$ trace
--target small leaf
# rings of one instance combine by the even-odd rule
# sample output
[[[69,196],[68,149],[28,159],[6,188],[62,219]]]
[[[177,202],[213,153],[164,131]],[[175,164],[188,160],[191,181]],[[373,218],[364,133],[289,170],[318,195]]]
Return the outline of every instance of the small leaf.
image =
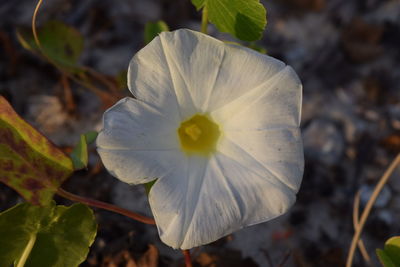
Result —
[[[160,20],[161,21],[154,22],[150,22],[146,23],[144,31],[144,38],[145,44],[147,44],[153,40],[158,34],[164,31],[169,31],[169,27],[168,26],[165,22]]]
[[[384,249],[385,253],[389,256],[392,261],[396,266],[400,266],[400,236],[396,236],[387,240],[385,244]]]
[[[74,72],[82,72],[78,65],[78,60],[83,50],[84,40],[80,33],[74,28],[59,21],[49,21],[42,27],[38,29],[38,38],[40,42],[41,48],[40,50],[34,40],[33,35],[30,31],[24,30],[17,30],[17,36],[19,41],[23,47],[35,53],[39,52],[39,50],[55,64],[59,67],[67,71]]]
[[[82,204],[76,204],[69,207],[63,206],[56,206],[53,201],[48,205],[39,207],[26,203],[20,204],[4,212],[0,213],[0,258],[1,266],[11,266],[14,262],[25,261],[25,267],[46,267],[69,266],[73,267],[77,266],[84,261],[88,253],[90,245],[92,244],[96,235],[97,227],[92,210]]]
[[[76,29],[58,21],[49,21],[40,29],[38,35],[42,48],[43,53],[59,64],[66,67],[75,67],[82,52],[84,43],[83,38],[79,32]]]
[[[75,146],[71,154],[71,157],[73,165],[75,170],[79,170],[87,167],[88,161],[88,154],[86,136],[82,134],[81,134],[79,143]]]
[[[85,134],[87,144],[92,144],[96,139],[98,135],[98,132],[94,131],[90,131],[86,133]]]
[[[149,195],[149,193],[151,189],[151,188],[155,183],[157,180],[158,179],[154,180],[150,182],[144,184],[146,193],[146,195]]]
[[[51,201],[54,194],[65,179],[69,177],[73,171],[72,163],[69,157],[67,156],[46,138],[20,117],[15,112],[11,106],[4,97],[0,96],[0,181],[13,188],[28,201],[34,204],[45,204]]]
[[[115,81],[116,80],[118,88],[122,90],[123,89],[127,89],[127,70],[122,70],[124,71],[120,71],[115,77]]]
[[[192,0],[192,2],[198,10],[205,7],[208,11],[209,21],[217,27],[219,31],[229,33],[242,40],[247,41],[255,41],[261,38],[266,25],[266,10],[260,2],[259,0]]]
[[[376,248],[376,253],[378,256],[379,260],[384,267],[396,267],[396,266],[392,261],[388,255],[383,251],[385,250],[377,249]]]
[[[208,0],[192,0],[193,5],[195,6],[197,10],[199,10],[206,4],[204,3]]]

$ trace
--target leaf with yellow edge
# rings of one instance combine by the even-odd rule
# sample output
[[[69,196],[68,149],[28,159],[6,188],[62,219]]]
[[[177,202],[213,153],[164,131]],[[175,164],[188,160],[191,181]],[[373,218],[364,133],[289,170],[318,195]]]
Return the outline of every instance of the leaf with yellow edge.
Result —
[[[13,109],[4,97],[0,96],[0,181],[11,187],[15,190],[28,201],[34,204],[43,205],[51,201],[55,192],[65,179],[69,177],[73,171],[72,161],[68,157],[45,137],[20,117]]]
[[[392,267],[400,266],[400,236],[396,236],[389,238],[385,243],[384,248],[383,250],[379,249],[375,250],[383,266],[388,267]]]

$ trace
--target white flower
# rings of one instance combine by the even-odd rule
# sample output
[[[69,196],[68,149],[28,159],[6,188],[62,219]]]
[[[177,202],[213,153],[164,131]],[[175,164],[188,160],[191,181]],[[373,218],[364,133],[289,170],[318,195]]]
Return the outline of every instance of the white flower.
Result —
[[[97,139],[98,151],[105,166],[113,176],[129,184],[141,184],[157,179],[149,194],[149,201],[162,241],[174,248],[187,249],[214,241],[243,227],[270,220],[286,212],[294,202],[301,182],[304,164],[301,137],[299,129],[302,92],[301,84],[293,69],[280,61],[239,46],[229,45],[201,33],[188,30],[178,30],[173,32],[162,33],[134,56],[130,63],[128,75],[128,84],[131,92],[138,99],[128,98],[122,99],[104,114],[104,127]]]

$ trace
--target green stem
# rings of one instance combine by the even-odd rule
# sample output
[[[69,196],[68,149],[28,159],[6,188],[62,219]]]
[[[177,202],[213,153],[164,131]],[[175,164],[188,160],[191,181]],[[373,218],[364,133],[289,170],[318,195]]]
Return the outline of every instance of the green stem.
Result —
[[[31,252],[36,240],[37,235],[35,234],[33,234],[29,240],[29,241],[24,250],[16,266],[17,267],[24,267],[27,260]]]
[[[202,11],[202,15],[201,28],[201,32],[205,34],[207,34],[208,20],[208,10],[207,6],[205,6]]]
[[[84,197],[79,196],[66,191],[61,188],[59,188],[57,192],[57,194],[65,198],[85,204],[89,206],[90,206],[103,209],[120,214],[143,223],[155,225],[155,220],[152,218],[147,217],[119,207],[114,205]]]

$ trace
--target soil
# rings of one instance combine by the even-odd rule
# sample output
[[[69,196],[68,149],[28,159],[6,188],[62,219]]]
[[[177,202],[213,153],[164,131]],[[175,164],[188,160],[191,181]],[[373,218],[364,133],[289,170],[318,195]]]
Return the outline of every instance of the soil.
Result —
[[[361,188],[361,210],[367,201],[374,186],[400,149],[400,0],[271,0],[263,2],[268,12],[268,23],[263,39],[256,43],[265,48],[268,54],[284,61],[295,69],[302,81],[304,90],[302,117],[302,130],[306,163],[304,177],[296,204],[288,213],[272,221],[245,228],[214,243],[192,250],[194,266],[325,266],[343,266],[354,231],[352,220],[354,195]],[[110,94],[101,96],[73,82],[66,86],[59,71],[41,58],[22,48],[16,37],[16,28],[28,28],[36,1],[21,0],[0,2],[0,94],[7,98],[18,113],[67,152],[76,144],[81,133],[100,129],[102,114],[115,100]],[[60,20],[78,29],[85,38],[85,47],[79,63],[97,71],[109,79],[123,75],[132,56],[143,46],[143,31],[145,22],[163,19],[172,30],[180,28],[199,30],[200,15],[188,0],[121,0],[117,1],[95,0],[56,0],[45,2],[38,15],[38,26],[49,20]],[[180,251],[171,249],[159,240],[156,228],[103,210],[95,210],[100,229],[87,259],[81,266],[127,267],[184,266],[183,257]],[[144,187],[126,185],[109,175],[102,165],[92,145],[88,170],[77,171],[62,187],[76,194],[108,202],[151,216]],[[400,168],[398,168],[372,211],[362,236],[374,264],[378,266],[375,248],[382,248],[386,239],[400,233]],[[12,189],[0,183],[0,211],[9,208],[22,200]],[[210,34],[224,40],[232,38],[210,26]],[[367,266],[358,252],[353,266]],[[122,85],[117,94],[121,98],[131,93]],[[68,201],[56,196],[57,203],[69,205]]]

